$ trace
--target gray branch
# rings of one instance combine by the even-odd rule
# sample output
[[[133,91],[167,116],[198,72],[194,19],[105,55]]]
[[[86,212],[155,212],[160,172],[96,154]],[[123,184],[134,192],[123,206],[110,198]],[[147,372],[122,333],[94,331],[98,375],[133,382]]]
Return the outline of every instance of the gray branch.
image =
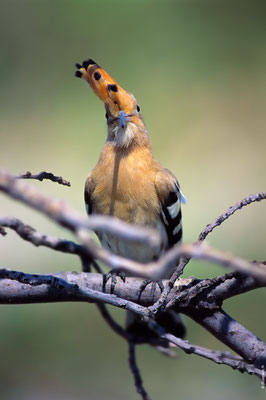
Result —
[[[111,233],[122,239],[144,243],[148,246],[157,246],[161,240],[157,232],[146,228],[132,226],[110,217],[98,216],[83,217],[64,202],[52,198],[42,193],[37,189],[17,179],[48,179],[61,184],[69,184],[64,179],[45,172],[34,175],[30,173],[16,176],[0,170],[0,191],[17,200],[45,214],[56,223],[74,232],[81,244],[41,234],[15,217],[0,217],[0,234],[6,235],[6,228],[13,229],[19,236],[37,246],[46,246],[53,250],[79,255],[84,266],[91,263],[100,271],[95,259],[114,269],[123,270],[138,277],[160,279],[175,268],[175,272],[169,281],[165,281],[163,295],[156,289],[151,303],[151,288],[147,287],[139,300],[139,293],[142,280],[138,278],[126,278],[125,283],[118,278],[114,294],[109,294],[110,282],[106,286],[107,293],[103,291],[103,279],[101,274],[75,273],[60,273],[49,275],[28,274],[4,269],[0,269],[0,304],[13,304],[68,301],[82,301],[96,303],[101,313],[111,328],[129,342],[130,364],[137,388],[143,399],[148,399],[135,358],[135,344],[129,334],[113,320],[106,308],[106,304],[132,311],[140,316],[158,335],[158,339],[148,342],[169,355],[173,354],[160,344],[170,342],[184,351],[206,358],[216,363],[226,365],[243,372],[254,374],[262,378],[266,360],[266,345],[258,338],[222,310],[223,301],[228,298],[266,285],[266,267],[264,262],[250,262],[202,244],[207,235],[237,211],[250,204],[266,199],[266,192],[249,196],[233,206],[204,229],[195,243],[174,247],[168,251],[158,260],[144,265],[140,263],[120,257],[98,246],[90,237],[90,231]],[[201,325],[238,354],[225,353],[203,348],[189,343],[166,332],[155,320],[156,314],[162,311],[162,307],[185,314]],[[235,272],[216,278],[200,280],[193,277],[186,279],[177,279],[191,258],[213,262],[224,267],[233,269]],[[177,266],[177,260],[183,256],[182,262]]]
[[[55,199],[43,193],[38,189],[20,180],[16,179],[16,175],[10,174],[0,169],[0,190],[10,197],[19,201],[41,212],[60,225],[70,230],[75,233],[81,229],[101,232],[112,233],[125,240],[139,241],[151,246],[157,246],[161,239],[156,231],[146,228],[140,229],[115,218],[107,216],[90,216],[86,218],[61,200]]]
[[[135,312],[143,318],[154,330],[163,329],[154,324],[153,316],[148,307],[151,303],[151,288],[146,288],[139,301],[139,291],[142,281],[141,279],[127,277],[125,283],[119,279],[115,287],[115,294],[103,293],[102,288],[102,274],[74,273],[63,272],[51,275],[35,275],[1,269],[0,274],[0,304],[14,304],[65,301],[82,301],[104,303]],[[184,313],[203,326],[216,337],[241,356],[241,359],[215,352],[192,345],[163,331],[159,333],[161,339],[166,339],[175,344],[183,350],[212,360],[250,373],[253,365],[254,374],[261,376],[258,371],[260,366],[266,364],[266,345],[259,339],[240,324],[223,312],[218,304],[214,305],[205,301],[203,286],[207,290],[207,280],[201,281],[194,278],[187,278],[179,281],[171,295],[169,302],[175,303],[175,311]],[[208,293],[211,297],[211,288],[217,291],[217,284],[215,287],[213,279],[209,279]],[[159,299],[160,293],[159,288],[155,293],[155,301]],[[229,274],[223,281],[236,279]],[[110,283],[107,283],[106,292],[110,291]],[[181,293],[186,293],[184,302]],[[180,303],[176,302],[179,297]],[[203,281],[205,285],[200,285]]]
[[[262,192],[260,193],[251,195],[246,197],[232,206],[224,213],[217,218],[211,223],[207,225],[199,235],[198,240],[193,244],[196,245],[202,243],[206,238],[215,228],[219,226],[230,217],[238,210],[242,209],[242,208],[255,202],[259,202],[266,199],[266,192]],[[164,307],[165,303],[170,292],[174,284],[181,274],[183,273],[184,269],[191,259],[192,258],[189,254],[187,257],[183,257],[180,263],[176,268],[169,281],[169,283],[164,289],[159,300],[154,304],[153,308],[153,312],[157,312]]]
[[[32,174],[32,173],[28,171],[24,174],[20,174],[16,176],[19,179],[33,179],[38,180],[42,182],[44,179],[49,180],[53,181],[51,182],[56,182],[59,184],[70,187],[71,185],[69,181],[67,181],[60,176],[56,176],[52,173],[51,173],[44,171],[41,172],[37,174]]]

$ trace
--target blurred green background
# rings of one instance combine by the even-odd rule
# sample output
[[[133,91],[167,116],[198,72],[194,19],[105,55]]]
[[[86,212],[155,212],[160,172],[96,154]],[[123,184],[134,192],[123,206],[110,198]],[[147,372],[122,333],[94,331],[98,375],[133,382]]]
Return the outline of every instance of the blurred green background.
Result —
[[[137,98],[150,134],[155,156],[175,173],[188,200],[188,205],[183,207],[184,242],[193,242],[203,228],[231,205],[252,193],[265,191],[266,145],[266,46],[266,9],[264,1],[183,1],[39,0],[0,0],[1,80],[0,105],[0,166],[14,173],[51,171],[71,181],[72,187],[68,188],[49,182],[31,182],[45,192],[64,199],[84,214],[83,185],[88,173],[96,163],[105,139],[106,131],[103,106],[84,82],[73,77],[74,63],[92,57]],[[0,306],[0,383],[2,400],[27,399],[45,400],[50,399],[138,399],[127,363],[127,351],[125,343],[105,326],[94,305],[68,304]],[[184,399],[265,398],[258,379],[180,352],[177,360],[167,359],[148,346],[138,348],[139,363],[146,387],[153,399]],[[260,203],[244,209],[215,231],[207,240],[210,245],[249,259],[265,260],[266,204]],[[6,238],[0,238],[1,267],[46,273],[65,270],[81,270],[77,258],[34,247],[10,232]],[[225,302],[225,310],[265,341],[265,291],[259,290]],[[37,213],[1,195],[1,215],[12,215],[20,218],[42,232],[63,237],[72,236]],[[188,320],[188,339],[199,345],[219,349],[226,348],[192,321]],[[192,261],[184,276],[206,277],[225,273],[221,267]],[[116,318],[123,319],[123,313],[115,311]]]

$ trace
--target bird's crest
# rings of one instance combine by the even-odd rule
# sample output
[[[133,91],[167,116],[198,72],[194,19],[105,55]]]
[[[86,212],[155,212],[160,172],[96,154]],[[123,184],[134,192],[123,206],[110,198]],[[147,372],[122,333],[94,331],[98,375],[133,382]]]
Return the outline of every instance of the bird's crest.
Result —
[[[95,62],[90,59],[89,60],[83,61],[82,65],[76,63],[77,70],[75,76],[82,78],[88,82],[95,93],[104,103],[107,109],[113,117],[118,117],[119,112],[124,111],[127,115],[131,114],[135,111],[136,107],[136,101],[133,95],[125,90],[103,69]]]

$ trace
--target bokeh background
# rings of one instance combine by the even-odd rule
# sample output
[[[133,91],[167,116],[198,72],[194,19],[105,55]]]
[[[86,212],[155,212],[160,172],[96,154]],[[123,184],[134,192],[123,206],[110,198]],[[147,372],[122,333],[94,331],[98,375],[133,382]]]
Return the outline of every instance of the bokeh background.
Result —
[[[155,156],[175,173],[188,200],[188,205],[183,207],[184,242],[192,242],[206,225],[231,205],[252,193],[265,191],[266,145],[266,50],[266,7],[263,1],[227,1],[75,0],[0,0],[1,81],[0,102],[0,166],[14,173],[51,171],[71,181],[71,189],[47,181],[32,183],[51,195],[62,198],[84,213],[83,186],[88,173],[96,163],[105,139],[106,131],[103,106],[84,82],[73,77],[75,63],[92,57],[137,98],[150,134]],[[127,364],[127,345],[107,327],[92,304],[60,304],[12,306],[0,306],[0,383],[2,400],[91,399],[138,399]],[[265,394],[258,379],[180,352],[177,360],[167,359],[148,346],[138,348],[138,359],[146,387],[153,399],[185,399],[264,398]],[[209,236],[208,243],[215,247],[249,259],[265,260],[266,203],[252,205],[238,213]],[[66,270],[81,270],[77,258],[34,247],[9,232],[7,237],[0,238],[1,267],[45,273]],[[260,337],[266,340],[265,305],[265,291],[258,290],[227,301],[224,306],[225,310]],[[69,234],[39,214],[1,195],[1,215],[15,215],[44,233],[71,238]],[[226,348],[192,321],[188,320],[188,340],[199,345],[219,349]],[[223,269],[210,264],[191,262],[184,276],[208,277],[224,273]],[[116,317],[122,321],[124,313],[114,310]]]

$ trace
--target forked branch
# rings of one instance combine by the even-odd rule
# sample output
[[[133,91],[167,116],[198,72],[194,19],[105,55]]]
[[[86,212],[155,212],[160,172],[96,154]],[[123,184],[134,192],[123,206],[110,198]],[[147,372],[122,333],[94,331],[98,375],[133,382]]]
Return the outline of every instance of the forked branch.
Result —
[[[80,243],[53,237],[40,233],[30,226],[15,217],[0,217],[0,234],[6,235],[6,229],[12,229],[23,239],[37,246],[44,246],[54,250],[77,255],[81,259],[84,270],[92,263],[98,272],[102,271],[95,260],[103,262],[108,267],[124,271],[140,278],[127,278],[125,283],[118,279],[115,289],[115,294],[109,294],[111,284],[107,283],[106,292],[103,291],[102,274],[74,273],[60,273],[49,275],[27,274],[0,268],[0,304],[14,304],[61,301],[82,301],[96,303],[101,313],[110,327],[118,334],[129,342],[129,360],[137,389],[143,399],[150,399],[143,386],[142,379],[136,363],[135,344],[133,338],[119,325],[114,321],[106,308],[106,304],[126,309],[138,314],[157,335],[159,339],[148,341],[152,345],[162,350],[168,355],[172,354],[164,345],[171,343],[186,352],[206,358],[216,363],[226,365],[243,372],[254,374],[263,379],[266,362],[266,345],[254,335],[222,310],[222,304],[228,298],[266,285],[266,266],[264,262],[252,262],[227,254],[202,243],[209,234],[237,211],[250,204],[266,199],[266,193],[251,195],[231,207],[222,215],[206,226],[195,243],[174,247],[163,255],[158,261],[143,265],[137,262],[120,257],[98,246],[90,236],[90,231],[95,231],[111,233],[125,240],[139,241],[149,246],[157,246],[160,240],[158,233],[148,229],[129,225],[111,217],[95,216],[85,218],[64,202],[52,198],[42,193],[37,189],[17,179],[48,179],[63,185],[71,185],[66,180],[44,171],[39,174],[12,175],[4,171],[0,171],[0,191],[17,200],[45,214],[56,223],[73,232]],[[165,331],[155,320],[157,313],[169,308],[187,315],[201,325],[238,354],[224,353],[200,347],[176,337]],[[193,278],[177,280],[191,258],[208,261],[236,271],[216,278],[200,280]],[[168,274],[175,267],[175,271],[169,281],[164,281],[164,290],[161,295],[159,289],[155,291],[153,300],[151,300],[151,292],[148,287],[139,299],[139,291],[143,278],[160,279]],[[179,257],[183,257],[181,263],[176,266]]]

